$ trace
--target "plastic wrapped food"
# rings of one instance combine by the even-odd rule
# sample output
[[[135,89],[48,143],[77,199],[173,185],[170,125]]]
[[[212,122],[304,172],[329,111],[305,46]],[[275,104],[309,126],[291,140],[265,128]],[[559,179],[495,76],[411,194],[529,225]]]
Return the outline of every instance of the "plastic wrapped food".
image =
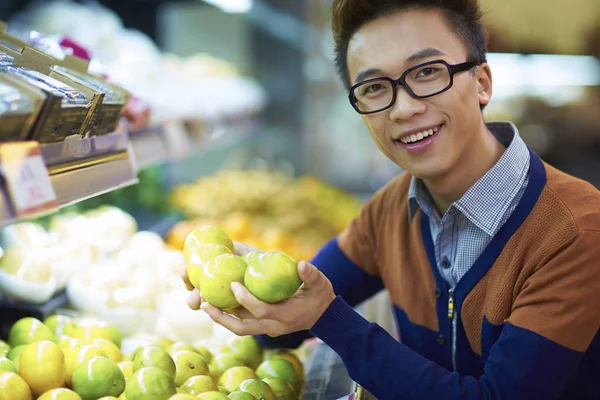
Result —
[[[13,57],[9,55],[4,52],[0,51],[0,69],[7,68],[5,67],[15,66],[15,62],[14,57]]]
[[[5,83],[0,82],[0,115],[18,113],[22,114],[26,113],[30,113],[34,111],[34,108],[27,97],[20,91],[16,88]]]
[[[125,98],[99,79],[96,79],[92,77],[81,74],[71,69],[59,66],[53,66],[52,69],[66,76],[72,80],[83,85],[86,85],[97,91],[105,94],[104,103],[115,103],[120,104],[124,103]]]
[[[73,88],[51,77],[35,71],[22,68],[8,67],[4,70],[9,74],[17,76],[24,79],[29,83],[45,91],[61,97],[62,97],[62,104],[75,104],[79,105],[88,103],[89,99],[80,91]]]

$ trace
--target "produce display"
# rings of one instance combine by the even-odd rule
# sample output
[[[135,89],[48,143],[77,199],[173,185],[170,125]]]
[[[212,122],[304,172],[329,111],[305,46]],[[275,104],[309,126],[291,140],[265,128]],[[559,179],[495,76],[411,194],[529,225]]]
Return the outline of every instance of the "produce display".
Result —
[[[200,223],[216,225],[227,231],[233,240],[242,242],[264,250],[281,250],[297,260],[309,260],[322,245],[342,231],[345,227],[360,211],[361,203],[358,199],[311,176],[303,176],[295,180],[280,172],[257,170],[222,170],[211,176],[200,177],[195,183],[177,186],[171,193],[171,201],[174,207],[184,212],[188,218],[174,226],[165,239],[170,246],[176,249],[183,249],[185,238]]]
[[[98,319],[72,317],[67,315],[52,315],[42,322],[34,318],[23,318],[13,323],[6,341],[0,340],[0,400],[123,400],[245,399],[250,400],[294,400],[302,398],[305,384],[305,371],[300,352],[288,350],[264,350],[252,336],[231,336],[227,339],[210,345],[201,341],[192,342],[174,341],[168,337],[157,337],[129,349],[124,348],[125,339],[115,327]]]

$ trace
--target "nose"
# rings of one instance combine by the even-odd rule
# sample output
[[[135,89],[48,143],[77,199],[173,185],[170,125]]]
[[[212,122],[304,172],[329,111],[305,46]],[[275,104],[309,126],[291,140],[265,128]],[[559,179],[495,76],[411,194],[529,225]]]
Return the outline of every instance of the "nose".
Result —
[[[405,88],[399,85],[396,89],[396,99],[394,104],[392,107],[389,115],[391,120],[396,121],[404,121],[409,120],[416,115],[422,114],[426,111],[427,107],[426,103],[421,100],[411,97]]]

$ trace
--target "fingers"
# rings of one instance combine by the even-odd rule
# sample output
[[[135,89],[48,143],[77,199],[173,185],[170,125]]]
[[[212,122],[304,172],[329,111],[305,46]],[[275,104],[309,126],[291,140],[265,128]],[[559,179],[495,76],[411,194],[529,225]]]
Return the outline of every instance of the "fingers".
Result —
[[[201,309],[207,313],[212,320],[239,336],[267,334],[272,331],[271,326],[274,322],[266,320],[246,319],[238,319],[231,315],[225,313],[208,303],[202,303]]]
[[[191,292],[194,288],[189,279],[187,271],[187,264],[184,264],[182,267],[180,272],[181,278],[183,281],[187,290]]]
[[[247,310],[254,317],[259,319],[267,317],[268,310],[267,309],[273,306],[261,301],[251,294],[246,287],[241,284],[237,282],[232,282],[231,287],[232,291],[237,300],[243,308]]]
[[[200,291],[198,289],[194,288],[191,292],[188,297],[187,303],[188,305],[192,310],[199,310],[202,303],[202,299]]]
[[[306,288],[316,285],[324,277],[320,271],[313,265],[305,261],[301,261],[298,265],[298,273],[301,280]]]
[[[252,251],[261,251],[258,249],[243,243],[239,242],[233,242],[234,246],[234,254],[239,256],[243,256]]]

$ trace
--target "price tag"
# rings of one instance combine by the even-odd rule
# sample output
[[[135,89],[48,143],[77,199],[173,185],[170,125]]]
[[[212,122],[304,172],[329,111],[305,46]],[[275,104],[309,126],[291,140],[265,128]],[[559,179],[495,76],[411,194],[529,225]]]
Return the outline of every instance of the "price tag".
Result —
[[[10,198],[17,217],[32,216],[36,214],[52,211],[58,208],[58,204],[54,190],[37,142],[17,142],[13,143],[4,143],[0,145],[0,161],[8,192]]]

